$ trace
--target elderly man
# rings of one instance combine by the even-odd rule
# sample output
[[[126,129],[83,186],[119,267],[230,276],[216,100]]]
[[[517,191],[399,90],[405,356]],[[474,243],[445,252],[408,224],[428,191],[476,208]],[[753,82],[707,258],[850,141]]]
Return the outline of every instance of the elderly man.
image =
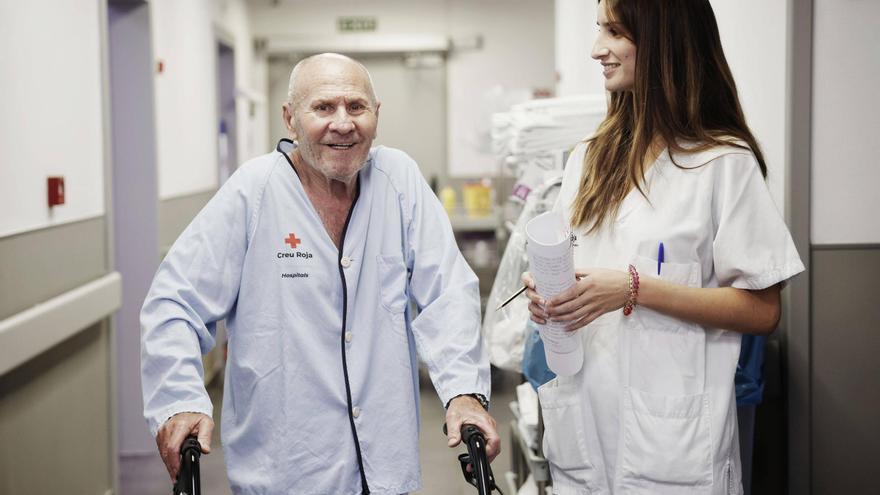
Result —
[[[172,479],[178,470],[178,449],[187,434],[196,434],[204,451],[210,451],[212,405],[204,388],[200,354],[213,347],[216,321],[226,318],[229,348],[222,414],[222,436],[230,482],[235,493],[358,494],[401,494],[421,488],[418,449],[419,402],[416,351],[425,363],[446,411],[450,447],[459,444],[461,423],[475,424],[486,433],[490,457],[498,455],[500,444],[494,421],[486,412],[490,369],[479,335],[478,281],[457,249],[446,214],[420,174],[417,164],[403,152],[381,146],[370,149],[376,134],[379,107],[368,72],[359,62],[337,54],[322,54],[305,59],[293,69],[283,118],[292,140],[282,140],[274,152],[249,161],[239,168],[181,235],[161,265],[142,309],[142,369],[145,415]]]

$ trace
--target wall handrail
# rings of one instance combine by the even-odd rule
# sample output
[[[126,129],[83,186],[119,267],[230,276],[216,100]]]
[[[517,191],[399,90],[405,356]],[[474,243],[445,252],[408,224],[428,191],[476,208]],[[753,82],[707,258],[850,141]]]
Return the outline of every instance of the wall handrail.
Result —
[[[0,321],[0,376],[1,376],[59,343],[115,312],[121,306],[121,274],[115,271],[48,300]]]

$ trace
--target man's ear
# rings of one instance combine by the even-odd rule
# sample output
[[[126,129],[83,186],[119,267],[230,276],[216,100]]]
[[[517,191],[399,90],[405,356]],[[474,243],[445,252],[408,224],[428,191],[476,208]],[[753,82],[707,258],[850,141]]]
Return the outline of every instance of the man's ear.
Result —
[[[296,132],[292,122],[293,118],[293,114],[291,104],[289,102],[282,104],[282,119],[286,128],[291,139],[296,140]]]
[[[378,124],[379,110],[381,105],[381,101],[377,101],[376,104],[375,108],[374,113],[376,120],[376,126],[374,132],[373,139],[376,139],[378,136]]]

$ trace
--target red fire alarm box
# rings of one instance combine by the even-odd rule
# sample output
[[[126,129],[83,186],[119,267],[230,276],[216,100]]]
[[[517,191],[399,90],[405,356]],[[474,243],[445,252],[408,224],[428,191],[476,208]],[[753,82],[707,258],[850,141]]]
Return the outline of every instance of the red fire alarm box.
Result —
[[[48,202],[50,207],[63,204],[65,203],[64,181],[64,177],[48,177]]]

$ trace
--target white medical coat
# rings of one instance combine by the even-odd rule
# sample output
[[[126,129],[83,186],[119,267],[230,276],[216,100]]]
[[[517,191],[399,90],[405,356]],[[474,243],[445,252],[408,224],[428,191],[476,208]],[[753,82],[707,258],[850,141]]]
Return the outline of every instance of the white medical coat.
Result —
[[[419,405],[416,350],[425,362],[443,405],[459,393],[489,394],[489,364],[480,339],[479,282],[458,251],[447,215],[423,179],[415,162],[402,152],[381,146],[373,149],[359,176],[359,194],[348,219],[340,251],[331,240],[285,153],[293,144],[284,140],[275,152],[256,158],[240,167],[180,236],[160,266],[142,311],[142,377],[145,414],[153,435],[172,414],[185,411],[213,413],[204,385],[200,354],[213,348],[216,321],[226,318],[229,345],[222,415],[222,439],[231,487],[236,494],[361,494],[361,468],[372,494],[400,494],[421,488],[418,453]],[[410,315],[411,300],[419,308],[418,316]],[[439,435],[440,425],[429,425],[430,433]]]
[[[583,369],[573,377],[560,377],[538,388],[545,424],[544,452],[550,462],[555,494],[742,494],[734,386],[734,375],[742,336],[736,332],[706,328],[637,306],[628,318],[619,311],[606,314],[580,330],[585,355]],[[664,242],[665,258],[658,278],[690,287],[733,287],[752,290],[767,288],[804,270],[787,229],[770,196],[753,153],[734,147],[719,147],[700,153],[675,155],[676,163],[693,169],[676,168],[665,151],[646,173],[646,198],[634,190],[624,200],[615,220],[597,233],[586,235],[584,227],[576,228],[575,268],[598,267],[622,270],[633,263],[642,278],[657,277],[658,243]],[[581,144],[570,156],[555,209],[568,218],[580,182],[586,146]]]

